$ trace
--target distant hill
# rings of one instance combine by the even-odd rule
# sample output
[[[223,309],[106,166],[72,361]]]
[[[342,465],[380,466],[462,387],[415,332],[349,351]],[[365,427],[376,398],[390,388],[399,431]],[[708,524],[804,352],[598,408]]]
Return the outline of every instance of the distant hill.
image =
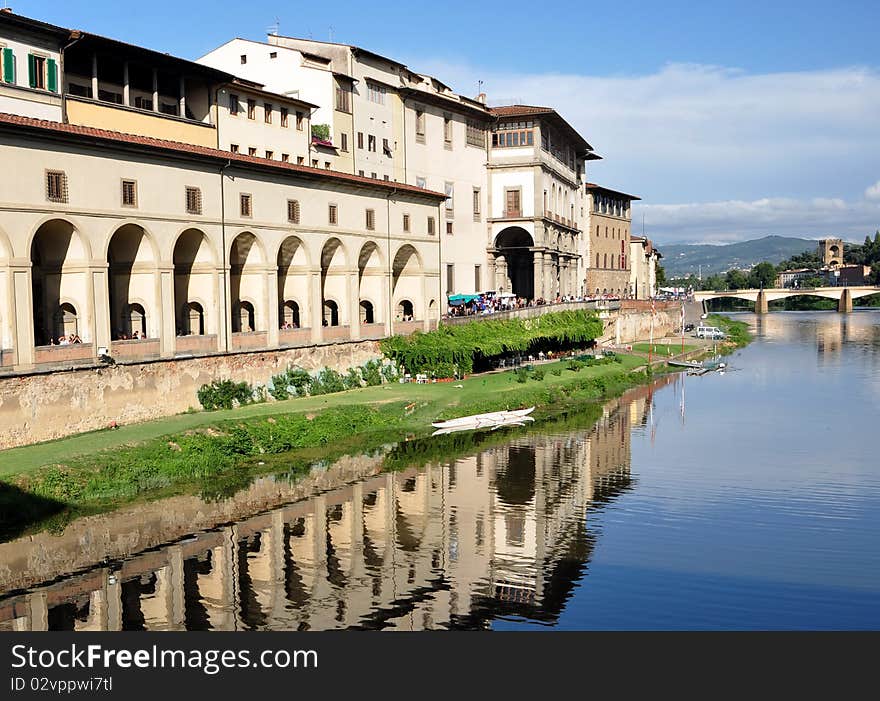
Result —
[[[754,265],[765,260],[775,264],[807,250],[815,250],[818,244],[817,240],[777,236],[767,236],[763,238],[723,245],[691,244],[657,245],[663,257],[661,262],[668,278],[683,277],[701,272],[704,278],[709,274],[721,273],[733,268],[750,268]]]

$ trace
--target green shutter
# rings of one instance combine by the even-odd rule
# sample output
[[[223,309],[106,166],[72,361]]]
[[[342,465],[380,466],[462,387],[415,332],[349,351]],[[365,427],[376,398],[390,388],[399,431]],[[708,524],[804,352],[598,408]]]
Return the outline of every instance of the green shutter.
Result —
[[[15,83],[14,59],[14,55],[11,48],[3,48],[3,80],[7,83]]]
[[[36,72],[35,63],[36,63],[34,55],[28,53],[28,67],[29,87],[35,88],[36,84]]]
[[[50,92],[57,92],[57,68],[56,61],[50,57],[47,61],[47,87]]]

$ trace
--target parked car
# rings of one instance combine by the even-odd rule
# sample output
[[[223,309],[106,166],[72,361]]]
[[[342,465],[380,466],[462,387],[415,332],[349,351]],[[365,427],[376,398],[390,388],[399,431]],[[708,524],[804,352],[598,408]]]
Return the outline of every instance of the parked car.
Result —
[[[697,327],[695,335],[699,338],[721,339],[725,338],[725,334],[720,328],[712,326],[702,326]]]
[[[693,323],[689,323],[684,325],[684,332],[687,333],[694,331],[695,327]]]

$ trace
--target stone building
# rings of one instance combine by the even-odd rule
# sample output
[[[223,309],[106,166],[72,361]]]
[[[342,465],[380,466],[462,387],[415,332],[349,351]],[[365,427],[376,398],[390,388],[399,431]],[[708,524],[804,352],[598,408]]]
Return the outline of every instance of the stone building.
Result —
[[[650,299],[657,294],[656,275],[656,267],[662,255],[654,246],[650,239],[640,236],[630,236],[630,245],[629,296],[635,299]]]
[[[582,285],[583,293],[589,295],[611,294],[624,297],[630,290],[631,264],[630,257],[631,214],[631,202],[640,198],[592,183],[586,183],[587,226],[583,244],[587,263],[584,267]]]

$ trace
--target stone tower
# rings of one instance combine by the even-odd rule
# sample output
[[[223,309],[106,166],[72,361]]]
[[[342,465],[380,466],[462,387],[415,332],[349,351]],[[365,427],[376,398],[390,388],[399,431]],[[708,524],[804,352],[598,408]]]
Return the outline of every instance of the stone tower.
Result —
[[[824,239],[819,241],[818,250],[819,257],[822,265],[833,268],[843,265],[843,239],[835,238]]]

